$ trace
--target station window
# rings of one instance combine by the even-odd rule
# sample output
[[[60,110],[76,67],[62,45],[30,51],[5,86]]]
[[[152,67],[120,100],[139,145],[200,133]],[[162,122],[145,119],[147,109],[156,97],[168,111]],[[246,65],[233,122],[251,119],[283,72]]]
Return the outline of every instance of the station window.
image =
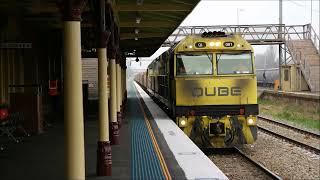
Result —
[[[217,70],[219,75],[228,74],[251,74],[253,73],[252,60],[251,53],[242,53],[240,54],[217,54]]]
[[[289,71],[290,70],[286,69],[284,71],[284,81],[288,81],[289,79]]]
[[[212,54],[179,54],[177,55],[176,56],[176,74],[179,75],[208,75],[212,74],[213,71],[212,70],[213,67],[212,62]]]

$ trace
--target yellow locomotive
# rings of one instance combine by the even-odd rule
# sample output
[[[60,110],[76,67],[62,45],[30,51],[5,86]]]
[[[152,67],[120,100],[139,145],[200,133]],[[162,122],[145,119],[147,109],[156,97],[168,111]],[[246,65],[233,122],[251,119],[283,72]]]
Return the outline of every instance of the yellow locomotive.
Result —
[[[136,76],[136,81],[153,97],[166,106],[170,115],[174,118],[179,127],[200,147],[211,148],[215,148],[232,147],[239,144],[252,144],[257,138],[256,116],[258,115],[257,92],[257,82],[255,73],[254,56],[252,47],[246,40],[237,35],[227,35],[222,32],[209,32],[201,35],[188,36],[156,59],[149,65],[147,71]]]

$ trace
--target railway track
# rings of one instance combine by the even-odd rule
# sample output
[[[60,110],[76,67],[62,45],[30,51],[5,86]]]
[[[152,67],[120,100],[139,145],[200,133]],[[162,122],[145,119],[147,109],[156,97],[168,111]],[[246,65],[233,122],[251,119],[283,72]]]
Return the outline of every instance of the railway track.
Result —
[[[320,139],[320,134],[319,134],[312,132],[302,129],[286,124],[278,121],[272,120],[272,119],[261,116],[258,116],[259,120],[261,120],[274,124],[284,127],[288,129],[290,129],[303,134],[306,135],[312,136],[316,138]]]
[[[260,169],[272,178],[275,179],[282,179],[282,178],[271,171],[262,165],[258,162],[254,160],[250,157],[246,155],[243,151],[238,148],[235,148],[240,155],[241,153],[242,158],[243,157],[250,162]]]
[[[292,126],[286,124],[281,122],[275,121],[266,117],[258,116],[259,120],[283,128],[282,133],[286,128],[289,132],[293,132],[291,134],[295,133],[300,134],[301,138],[293,138],[298,136],[300,135],[297,135],[290,137],[292,135],[288,135],[277,132],[275,130],[271,130],[271,128],[266,128],[258,124],[258,126],[259,130],[263,132],[273,136],[284,140],[290,143],[298,146],[313,152],[320,155],[320,151],[319,146],[311,145],[310,140],[308,141],[307,142],[306,137],[309,139],[313,140],[313,144],[319,145],[320,139],[320,135],[312,132],[308,131]]]
[[[229,179],[236,179],[234,180],[241,179],[282,179],[282,178],[271,171],[245,154],[243,151],[238,148],[234,148],[230,149],[208,149],[204,150],[204,151],[211,160],[227,175]]]

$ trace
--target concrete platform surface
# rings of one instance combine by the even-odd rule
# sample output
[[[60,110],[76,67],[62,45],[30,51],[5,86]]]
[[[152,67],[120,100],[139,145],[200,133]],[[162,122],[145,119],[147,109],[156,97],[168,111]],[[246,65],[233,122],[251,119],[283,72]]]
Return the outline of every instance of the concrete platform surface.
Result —
[[[18,144],[7,142],[4,137],[0,137],[7,147],[4,151],[0,151],[0,180],[60,180],[65,179],[64,172],[65,172],[64,157],[64,132],[63,123],[56,123],[41,135],[24,138],[24,141]],[[85,121],[85,142],[86,176],[86,180],[107,179],[131,179],[131,153],[130,155],[131,148],[130,127],[126,118],[121,129],[120,140],[121,144],[116,146],[112,146],[112,153],[113,167],[112,171],[113,175],[112,177],[96,177],[95,173],[96,171],[96,153],[98,133],[98,120],[93,119]]]
[[[170,150],[177,162],[180,167],[184,172],[187,179],[228,179],[218,167],[197,147],[184,133],[164,112],[157,104],[155,104],[148,94],[136,83],[135,84],[137,89],[150,112],[158,128],[165,140]]]
[[[149,152],[150,157],[146,155],[146,146],[138,149],[136,145],[143,144],[148,133],[141,134],[145,127],[142,122],[148,118],[153,132],[165,160],[172,179],[228,179],[202,152],[150,98],[139,86],[132,83],[128,86],[128,92],[127,115],[120,130],[120,145],[112,145],[112,177],[96,177],[96,152],[98,136],[98,125],[97,116],[91,116],[85,122],[85,144],[86,176],[86,180],[131,179],[151,179],[152,167],[151,158],[156,165],[158,160]],[[23,142],[16,144],[6,139],[6,137],[0,137],[0,141],[5,143],[6,149],[0,152],[0,180],[60,180],[65,179],[64,126],[63,122],[56,122],[41,135],[24,138]],[[150,142],[148,151],[154,151]],[[133,125],[140,122],[139,126]],[[134,152],[132,147],[136,147]],[[143,136],[145,138],[138,138]]]

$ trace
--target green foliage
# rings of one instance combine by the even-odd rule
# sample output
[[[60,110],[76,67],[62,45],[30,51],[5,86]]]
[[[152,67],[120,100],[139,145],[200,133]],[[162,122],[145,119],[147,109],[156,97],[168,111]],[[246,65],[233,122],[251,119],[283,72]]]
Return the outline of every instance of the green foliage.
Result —
[[[289,103],[278,101],[280,100],[259,99],[258,101],[260,108],[260,113],[263,115],[271,116],[272,117],[283,121],[290,122],[302,127],[315,130],[320,130],[320,109],[315,107],[303,107],[299,105],[293,103]]]
[[[275,104],[275,101],[272,101],[268,99],[258,99],[258,104],[265,105],[271,105]]]
[[[313,129],[320,130],[320,122],[319,120],[315,120],[307,118],[302,116],[296,115],[295,114],[291,112],[286,111],[281,113],[276,113],[275,116],[276,117],[283,120],[292,122],[307,128]]]

